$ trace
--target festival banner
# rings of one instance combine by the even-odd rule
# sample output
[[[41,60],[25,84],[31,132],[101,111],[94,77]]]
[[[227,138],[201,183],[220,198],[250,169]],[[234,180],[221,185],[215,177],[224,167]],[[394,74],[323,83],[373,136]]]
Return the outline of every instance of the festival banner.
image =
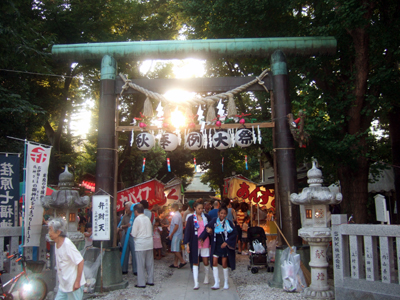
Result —
[[[166,204],[166,198],[164,194],[164,187],[163,183],[155,179],[151,180],[143,183],[129,188],[118,192],[117,195],[117,212],[124,210],[124,204],[126,201],[130,201],[134,203],[138,203],[142,200],[147,200],[150,208],[156,204],[160,206]]]
[[[40,199],[46,195],[48,169],[50,158],[51,148],[35,145],[28,142],[27,144],[26,171],[26,186],[25,209],[25,216],[24,220],[25,224],[25,246],[39,246],[42,226],[43,214],[43,208],[41,204]]]
[[[237,177],[232,177],[225,183],[228,185],[227,190],[228,190],[227,197],[234,200],[245,201],[246,203],[250,203],[264,207],[268,209],[275,206],[275,197],[274,190],[270,189],[266,189],[262,187],[257,186],[254,182]]]
[[[181,183],[178,184],[167,189],[166,188],[164,192],[165,194],[167,199],[167,203],[170,204],[171,204],[177,201],[180,201],[182,197],[181,188]]]
[[[4,153],[0,155],[0,228],[7,227],[11,227],[18,226],[18,218],[19,214],[18,211],[19,189],[19,177],[20,159],[19,154]]]

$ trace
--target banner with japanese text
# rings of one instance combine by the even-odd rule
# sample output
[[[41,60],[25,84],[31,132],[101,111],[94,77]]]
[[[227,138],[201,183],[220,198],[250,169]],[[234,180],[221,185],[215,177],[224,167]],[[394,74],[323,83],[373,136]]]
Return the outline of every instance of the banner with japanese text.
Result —
[[[93,230],[92,239],[98,241],[110,241],[111,219],[110,212],[111,214],[110,201],[110,195],[94,195],[92,198],[92,221],[93,219],[92,230]]]
[[[130,201],[134,203],[138,203],[142,200],[147,200],[149,204],[149,208],[156,204],[161,206],[166,203],[166,198],[164,192],[164,184],[156,179],[151,180],[143,183],[129,188],[118,192],[117,195],[117,212],[124,210],[124,204],[126,201]]]
[[[264,207],[268,209],[275,206],[275,197],[274,190],[266,189],[263,187],[259,187],[254,183],[250,181],[239,178],[234,177],[229,180],[228,185],[228,198],[235,200],[243,201]]]
[[[11,227],[18,226],[18,219],[19,183],[20,158],[18,154],[5,153],[0,155],[0,228],[7,227]]]
[[[181,188],[181,184],[179,183],[180,184],[171,187],[165,190],[164,192],[167,199],[167,203],[170,204],[171,204],[177,201],[181,201],[182,197]]]
[[[41,204],[40,199],[46,195],[48,171],[51,151],[51,148],[35,145],[29,142],[27,143],[26,164],[26,181],[25,212],[25,216],[24,220],[25,224],[25,246],[39,246],[43,217],[43,208]]]

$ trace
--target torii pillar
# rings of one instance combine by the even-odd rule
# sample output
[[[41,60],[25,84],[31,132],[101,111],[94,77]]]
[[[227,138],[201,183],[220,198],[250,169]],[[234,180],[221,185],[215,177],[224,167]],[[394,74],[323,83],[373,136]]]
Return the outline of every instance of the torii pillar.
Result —
[[[297,232],[300,227],[300,218],[297,206],[293,206],[288,198],[291,193],[297,193],[297,176],[294,144],[286,117],[291,112],[288,88],[288,78],[286,61],[284,53],[300,55],[335,54],[337,43],[335,37],[290,37],[282,38],[226,39],[152,41],[105,43],[95,43],[64,45],[53,45],[52,54],[55,59],[77,62],[102,60],[101,77],[101,91],[98,134],[99,134],[96,172],[96,192],[100,189],[112,195],[116,194],[114,188],[115,149],[115,106],[117,93],[115,88],[116,60],[174,59],[195,58],[203,59],[245,56],[264,57],[271,54],[272,81],[275,100],[275,112],[277,167],[279,186],[278,192],[280,204],[282,230],[291,245],[302,245]],[[104,281],[105,290],[109,290],[123,287],[120,264],[118,259],[113,262],[113,255],[108,255],[110,263],[107,267],[106,277]],[[114,211],[112,218],[116,218],[116,199],[111,199]],[[110,251],[105,253],[115,253],[110,242],[105,245]],[[111,237],[113,241],[114,231]]]

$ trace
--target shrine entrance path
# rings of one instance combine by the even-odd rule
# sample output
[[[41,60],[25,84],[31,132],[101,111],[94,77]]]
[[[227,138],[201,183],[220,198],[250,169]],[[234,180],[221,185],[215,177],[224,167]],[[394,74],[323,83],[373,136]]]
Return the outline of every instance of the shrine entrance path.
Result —
[[[200,290],[193,290],[193,285],[194,285],[192,273],[188,262],[188,264],[182,269],[174,269],[173,275],[164,282],[162,291],[153,299],[158,300],[173,300],[196,299],[205,299],[203,300],[212,299],[219,299],[240,300],[236,287],[233,282],[232,278],[229,278],[229,284],[230,288],[224,291],[221,287],[219,290],[211,290],[211,286],[215,283],[212,274],[212,270],[210,270],[210,283],[207,285],[203,284],[204,276],[204,266],[200,264],[199,281]],[[219,267],[220,286],[223,287],[224,280],[222,267]]]

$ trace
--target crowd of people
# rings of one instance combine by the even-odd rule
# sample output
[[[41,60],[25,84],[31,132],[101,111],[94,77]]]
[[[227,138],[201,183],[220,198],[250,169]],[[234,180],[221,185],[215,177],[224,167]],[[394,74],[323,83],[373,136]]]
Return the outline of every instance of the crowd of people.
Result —
[[[247,230],[251,226],[250,219],[251,219],[249,205],[245,203],[237,203],[227,199],[220,201],[205,201],[199,199],[195,201],[193,200],[181,206],[177,203],[172,204],[169,208],[155,206],[149,211],[147,201],[143,200],[140,204],[134,204],[130,202],[125,203],[125,213],[119,225],[120,240],[123,251],[121,260],[123,274],[127,274],[129,258],[131,256],[133,274],[138,276],[138,283],[136,287],[141,288],[154,284],[152,272],[154,260],[160,260],[169,253],[174,255],[173,263],[168,267],[182,269],[189,263],[193,275],[194,289],[199,289],[199,261],[203,262],[204,270],[204,284],[210,284],[210,270],[212,269],[214,284],[211,289],[220,289],[218,266],[222,265],[224,277],[223,289],[229,289],[229,268],[235,270],[235,260],[236,254],[248,254]],[[253,217],[256,223],[267,219],[268,212],[258,212]],[[147,239],[148,243],[143,243],[138,246],[138,239]],[[136,224],[136,209],[142,216]],[[147,217],[147,226],[143,221],[143,217]],[[147,251],[146,254],[137,251]],[[146,226],[152,227],[150,231]],[[132,232],[128,233],[131,226]],[[145,248],[141,247],[145,244]]]
[[[121,217],[118,227],[117,234],[121,251],[121,264],[122,274],[128,274],[128,266],[131,261],[133,275],[137,277],[136,289],[154,285],[154,260],[160,260],[171,252],[174,256],[173,263],[168,267],[182,269],[189,263],[193,275],[194,289],[199,289],[200,259],[204,267],[204,284],[210,284],[210,271],[211,269],[214,282],[210,289],[220,289],[218,265],[222,265],[224,279],[223,289],[229,289],[229,268],[234,271],[236,254],[248,254],[247,231],[251,225],[251,219],[258,223],[263,222],[269,218],[269,212],[253,210],[255,215],[251,216],[249,204],[234,202],[227,198],[220,201],[202,201],[204,199],[192,200],[185,204],[174,203],[169,207],[159,207],[155,204],[150,211],[148,201],[143,200],[139,203],[125,202],[124,207],[124,213]],[[90,222],[86,222],[84,233],[85,237],[85,247],[90,247],[92,243],[92,226]],[[80,259],[77,255],[71,263],[79,267]],[[57,232],[61,225],[57,223],[52,223],[53,231]],[[59,239],[63,241],[63,231],[61,230]],[[75,287],[70,292],[76,293]]]

